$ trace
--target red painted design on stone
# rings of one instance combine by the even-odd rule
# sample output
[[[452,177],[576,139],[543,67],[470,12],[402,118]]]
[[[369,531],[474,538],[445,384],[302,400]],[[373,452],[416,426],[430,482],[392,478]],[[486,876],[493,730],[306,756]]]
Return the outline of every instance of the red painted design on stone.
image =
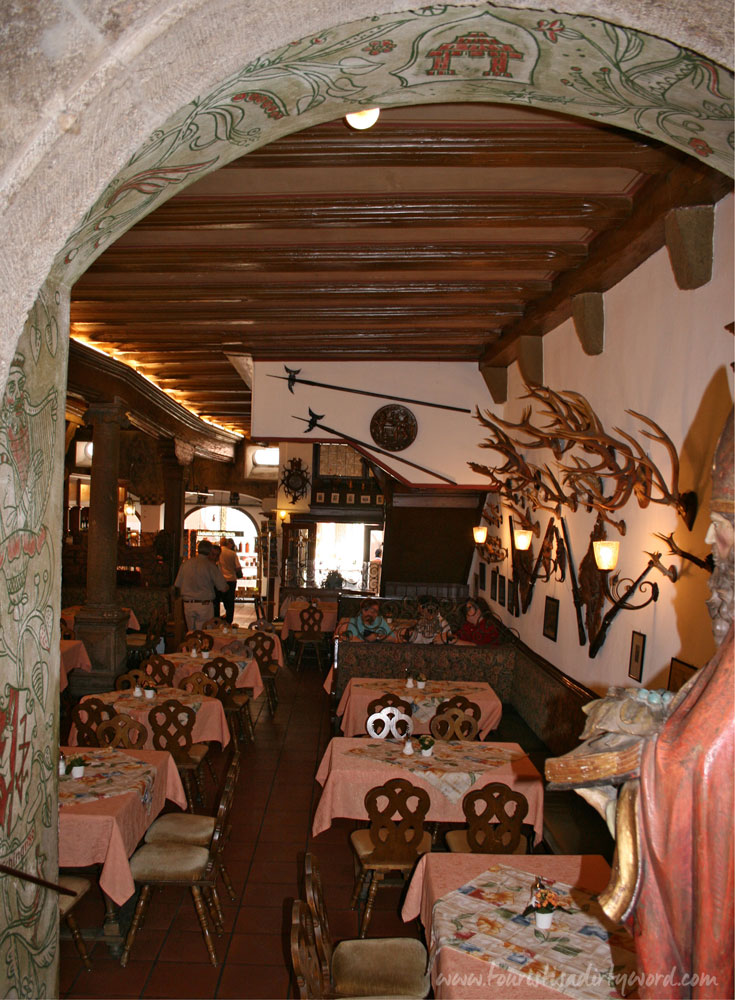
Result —
[[[13,805],[15,797],[22,805],[25,786],[30,775],[29,770],[28,754],[31,744],[26,735],[27,714],[21,714],[20,702],[18,689],[10,687],[7,707],[0,711],[0,795],[0,827],[9,835],[12,828]]]
[[[521,60],[525,57],[511,45],[503,43],[496,38],[490,37],[484,32],[474,32],[457,38],[452,42],[444,43],[427,54],[434,59],[433,67],[428,71],[428,75],[456,75],[456,70],[451,68],[452,60],[458,58],[490,58],[490,68],[481,74],[486,77],[512,77],[508,69],[510,59]]]

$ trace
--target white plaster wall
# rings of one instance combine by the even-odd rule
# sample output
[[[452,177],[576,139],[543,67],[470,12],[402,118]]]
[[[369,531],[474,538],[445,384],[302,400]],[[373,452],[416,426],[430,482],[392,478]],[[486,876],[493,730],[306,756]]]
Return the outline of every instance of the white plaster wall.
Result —
[[[417,438],[410,447],[392,456],[381,455],[369,448],[361,449],[394,476],[415,486],[446,488],[445,481],[398,460],[398,456],[450,479],[458,485],[477,488],[487,485],[487,479],[469,469],[468,461],[486,463],[490,453],[481,447],[482,429],[473,415],[476,408],[496,410],[477,365],[468,363],[414,362],[346,362],[319,363],[290,360],[285,363],[290,368],[301,369],[300,377],[336,385],[471,409],[471,413],[455,412],[412,403],[404,403],[415,415],[418,425]],[[375,412],[392,400],[297,385],[291,395],[285,382],[269,376],[284,374],[284,363],[261,363],[254,364],[252,437],[307,442],[335,440],[336,436],[317,430],[305,434],[306,425],[295,417],[309,418],[309,408],[323,416],[322,423],[369,445],[374,444],[370,434],[370,421]]]
[[[639,612],[621,611],[610,628],[604,645],[593,661],[579,644],[570,582],[537,583],[531,607],[525,616],[512,619],[491,602],[491,607],[518,630],[526,643],[573,677],[601,693],[610,684],[634,685],[627,675],[632,630],[647,635],[642,685],[665,688],[671,658],[675,656],[700,667],[706,663],[714,649],[705,601],[709,594],[706,573],[680,558],[666,555],[667,546],[653,535],[674,531],[680,547],[702,557],[710,550],[703,540],[709,523],[709,487],[712,453],[733,401],[733,335],[723,328],[733,320],[733,199],[730,195],[717,206],[715,240],[715,275],[705,287],[690,292],[677,289],[665,250],[661,250],[605,295],[605,349],[602,355],[590,358],[582,352],[571,320],[544,338],[545,383],[556,390],[572,389],[584,394],[610,434],[616,426],[633,433],[642,425],[624,411],[632,408],[655,420],[674,442],[681,458],[681,489],[696,489],[701,506],[691,534],[671,506],[652,505],[642,511],[633,499],[621,512],[627,524],[618,566],[622,575],[636,578],[647,564],[645,550],[664,552],[663,564],[676,566],[681,576],[675,585],[654,569],[650,576],[661,588],[658,602]],[[590,512],[565,513],[576,567],[586,552],[595,516]],[[559,637],[555,643],[542,636],[545,596],[560,599]],[[514,421],[521,417],[523,385],[516,366],[511,371],[505,417]],[[657,444],[647,450],[667,478],[671,469],[666,452]],[[541,538],[550,516],[541,511]],[[509,565],[500,563],[500,572],[508,575]],[[608,527],[608,538],[621,537]]]

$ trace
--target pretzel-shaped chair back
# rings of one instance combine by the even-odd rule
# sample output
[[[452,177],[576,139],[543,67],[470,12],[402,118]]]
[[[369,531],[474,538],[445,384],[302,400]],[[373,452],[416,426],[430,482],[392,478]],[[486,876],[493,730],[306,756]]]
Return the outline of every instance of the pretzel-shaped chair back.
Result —
[[[435,714],[429,725],[431,734],[435,739],[447,741],[452,740],[470,741],[475,739],[479,728],[477,720],[471,715],[464,712],[458,708],[451,708],[442,713]]]
[[[98,727],[97,734],[100,746],[119,747],[131,749],[143,749],[148,738],[148,731],[145,725],[124,713],[118,713]]]
[[[110,719],[116,714],[114,708],[99,698],[93,696],[84,699],[74,706],[71,713],[72,724],[76,729],[77,745],[87,747],[99,747],[99,740],[97,734],[98,727],[104,722]]]
[[[403,713],[396,706],[389,706],[369,716],[366,723],[367,734],[373,738],[385,739],[387,738],[402,739],[411,735],[413,731],[413,721],[410,716]]]
[[[394,778],[368,791],[364,800],[370,824],[369,834],[373,847],[369,862],[394,862],[398,865],[409,864],[418,857],[418,849],[424,835],[424,821],[429,809],[430,799],[426,791],[405,779]]]
[[[462,803],[464,813],[468,823],[467,838],[472,852],[493,854],[514,853],[520,842],[522,831],[521,827],[529,808],[527,799],[524,795],[499,782],[494,782],[466,794]]]

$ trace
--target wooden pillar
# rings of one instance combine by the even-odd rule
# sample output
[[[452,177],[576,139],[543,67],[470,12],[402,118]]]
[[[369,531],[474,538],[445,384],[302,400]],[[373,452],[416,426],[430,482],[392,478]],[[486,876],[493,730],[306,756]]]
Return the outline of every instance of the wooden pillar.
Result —
[[[164,489],[164,529],[171,540],[173,556],[171,569],[172,575],[170,583],[175,579],[182,557],[185,510],[185,491],[187,467],[191,464],[194,452],[192,448],[188,448],[177,441],[174,447],[160,448]]]
[[[91,472],[86,602],[75,618],[75,633],[84,643],[92,664],[92,672],[74,671],[69,680],[73,695],[110,690],[117,676],[126,669],[126,633],[129,614],[120,607],[117,596],[118,496],[120,430],[126,414],[118,399],[108,403],[96,404],[87,411],[86,419],[93,427],[94,453]]]

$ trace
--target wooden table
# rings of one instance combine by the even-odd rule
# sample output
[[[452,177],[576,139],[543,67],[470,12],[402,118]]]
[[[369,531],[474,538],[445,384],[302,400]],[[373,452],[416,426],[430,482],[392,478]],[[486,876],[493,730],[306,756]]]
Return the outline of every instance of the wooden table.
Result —
[[[593,989],[593,976],[585,976],[584,992],[575,991],[571,980],[555,974],[564,960],[564,946],[554,950],[553,940],[543,959],[537,950],[545,941],[535,933],[534,926],[512,918],[510,914],[521,913],[528,900],[527,894],[482,893],[480,914],[484,933],[494,937],[493,947],[497,949],[497,965],[480,944],[482,937],[476,937],[483,958],[474,957],[471,924],[460,930],[455,923],[456,942],[469,950],[435,941],[436,926],[446,929],[446,921],[452,911],[442,900],[449,894],[486,873],[492,881],[498,876],[490,870],[511,869],[519,873],[519,884],[525,872],[599,894],[607,884],[611,870],[602,856],[432,854],[421,858],[411,879],[402,910],[403,920],[421,919],[429,945],[439,946],[434,955],[432,982],[437,1000],[456,998],[463,1000],[502,1000],[543,997],[606,996],[615,995],[605,981]],[[627,933],[611,924],[594,905],[584,916],[585,932],[573,933],[574,945],[566,952],[586,971],[585,941],[601,947],[599,936],[610,935],[609,946],[614,954],[611,963],[630,963],[632,941]],[[534,981],[514,970],[514,966],[529,965],[534,961],[545,982]],[[565,925],[567,914],[560,913],[555,918],[558,935],[571,944]],[[503,943],[500,929],[510,921],[516,935],[512,943]],[[588,972],[601,971],[597,965]]]
[[[75,669],[80,669],[88,672],[93,667],[82,640],[61,639],[60,644],[60,681],[59,688],[60,692],[66,689],[68,685],[68,674]]]
[[[69,628],[73,629],[76,616],[81,609],[81,605],[77,606],[71,606],[61,610],[61,616]],[[132,609],[123,607],[122,610],[129,612],[129,620],[127,626],[128,629],[137,631],[140,630],[140,624],[133,610]]]
[[[502,704],[488,683],[482,682],[460,681],[427,681],[425,688],[407,687],[405,681],[388,678],[350,678],[337,708],[337,715],[342,717],[341,728],[345,736],[349,737],[363,734],[366,730],[367,707],[370,702],[384,693],[389,692],[413,704],[412,718],[414,723],[414,733],[427,733],[438,704],[457,695],[462,695],[477,704],[481,711],[479,735],[483,740],[490,731],[497,727],[502,715]]]
[[[219,742],[223,748],[230,742],[230,735],[223,706],[217,698],[199,695],[189,695],[179,689],[170,687],[158,687],[155,698],[135,697],[131,691],[113,691],[85,697],[96,697],[113,706],[116,712],[126,714],[148,727],[148,714],[153,707],[173,698],[194,709],[196,716],[192,734],[193,742]],[[72,726],[69,737],[70,746],[76,745],[76,729]],[[145,748],[152,748],[152,737],[149,729]]]
[[[263,693],[264,687],[259,667],[255,660],[242,658],[242,654],[235,654],[228,656],[223,653],[218,653],[237,665],[239,671],[235,687],[242,689],[252,689],[252,698],[257,698]],[[206,665],[215,655],[213,651],[211,655],[205,658],[201,655],[193,656],[188,653],[181,653],[166,654],[165,659],[174,663],[175,669],[173,683],[176,688],[180,687],[181,683],[185,678],[198,671],[206,672]]]
[[[423,758],[417,753],[412,757],[402,756],[402,741],[336,737],[331,740],[318,769],[316,779],[322,787],[322,794],[314,816],[312,834],[316,836],[328,828],[336,817],[366,819],[364,799],[367,792],[391,778],[404,777],[430,794],[429,822],[465,822],[462,806],[462,795],[471,788],[477,788],[494,781],[502,782],[525,795],[530,806],[526,822],[534,826],[537,842],[541,840],[543,829],[543,783],[540,775],[517,743],[436,742],[432,758]]]
[[[301,630],[300,612],[309,607],[309,602],[303,601],[292,601],[285,612],[280,634],[283,639],[287,638],[290,631],[297,632]],[[322,612],[321,631],[330,633],[334,631],[337,623],[338,606],[336,602],[317,602],[317,606]]]
[[[108,754],[113,762],[119,753],[149,765],[155,772],[149,805],[144,804],[139,793],[133,790],[89,801],[61,805],[59,811],[59,866],[64,867],[85,867],[91,865],[102,865],[99,882],[103,891],[114,903],[121,905],[134,893],[135,887],[128,861],[141,838],[163,808],[166,798],[186,809],[186,797],[173,757],[169,753],[152,750],[122,751],[61,748],[67,760],[77,754],[88,758],[101,752]],[[73,783],[83,788],[85,778]],[[74,780],[61,777],[60,784]]]

